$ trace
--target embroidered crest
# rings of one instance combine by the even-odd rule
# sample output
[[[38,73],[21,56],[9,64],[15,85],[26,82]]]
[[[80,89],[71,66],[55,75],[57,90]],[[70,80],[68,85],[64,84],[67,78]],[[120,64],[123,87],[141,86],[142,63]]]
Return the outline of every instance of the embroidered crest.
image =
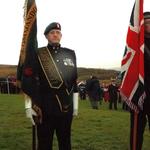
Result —
[[[29,68],[24,69],[24,75],[28,76],[28,77],[33,75],[33,71],[31,67],[27,67]]]

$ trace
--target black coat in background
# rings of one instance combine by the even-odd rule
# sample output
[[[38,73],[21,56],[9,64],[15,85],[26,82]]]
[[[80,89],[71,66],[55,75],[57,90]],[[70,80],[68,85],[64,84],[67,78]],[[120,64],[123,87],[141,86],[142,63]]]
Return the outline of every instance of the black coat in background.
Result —
[[[101,97],[101,90],[100,86],[99,81],[98,79],[90,79],[86,81],[86,87],[87,93],[90,99],[91,99],[95,101],[99,101]]]
[[[118,96],[117,91],[118,93],[118,89],[115,85],[111,84],[111,86],[110,84],[108,88],[110,99],[110,101],[117,101]]]

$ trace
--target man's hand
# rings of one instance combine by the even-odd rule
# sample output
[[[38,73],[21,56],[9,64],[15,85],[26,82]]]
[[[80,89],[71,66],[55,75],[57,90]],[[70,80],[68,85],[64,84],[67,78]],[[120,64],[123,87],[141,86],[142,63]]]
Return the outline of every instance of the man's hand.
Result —
[[[42,123],[42,112],[40,108],[38,106],[34,105],[33,108],[27,108],[26,111],[26,117],[30,119],[31,119],[31,121],[33,125],[37,124]]]
[[[35,125],[36,124],[33,118],[33,116],[37,116],[36,112],[31,108],[28,108],[24,111],[26,111],[26,117],[30,119],[31,119],[32,124]]]
[[[42,121],[42,112],[40,108],[36,105],[32,105],[34,106],[32,107],[35,113],[36,113],[36,117],[34,114],[34,119],[35,123],[39,124],[40,123],[41,125]]]
[[[42,123],[42,111],[41,110],[37,105],[33,104],[32,105],[32,100],[31,99],[28,95],[24,94],[25,103],[25,107],[26,113],[27,118],[30,118],[33,125],[37,124]]]

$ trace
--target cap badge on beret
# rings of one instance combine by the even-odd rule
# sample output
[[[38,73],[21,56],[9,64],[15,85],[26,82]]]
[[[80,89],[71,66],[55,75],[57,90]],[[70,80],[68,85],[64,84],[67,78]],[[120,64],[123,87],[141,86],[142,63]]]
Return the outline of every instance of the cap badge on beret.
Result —
[[[57,22],[57,28],[60,28],[59,24]]]

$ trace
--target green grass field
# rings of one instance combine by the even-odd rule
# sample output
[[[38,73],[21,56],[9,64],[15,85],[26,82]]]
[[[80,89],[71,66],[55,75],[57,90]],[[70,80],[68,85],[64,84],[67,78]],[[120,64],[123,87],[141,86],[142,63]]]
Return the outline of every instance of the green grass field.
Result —
[[[91,109],[88,101],[80,101],[79,110],[79,116],[74,118],[72,128],[72,150],[128,150],[129,144],[129,113],[121,110],[121,105],[119,105],[118,111],[111,110],[113,111],[108,110],[108,104],[103,104],[99,110],[93,110]],[[25,117],[24,106],[24,101],[22,96],[18,95],[0,95],[0,150],[31,150],[31,130],[32,130],[30,121]],[[145,132],[144,139],[143,150],[150,150],[150,134],[147,125]],[[58,150],[56,137],[55,136],[54,145],[54,150]]]

